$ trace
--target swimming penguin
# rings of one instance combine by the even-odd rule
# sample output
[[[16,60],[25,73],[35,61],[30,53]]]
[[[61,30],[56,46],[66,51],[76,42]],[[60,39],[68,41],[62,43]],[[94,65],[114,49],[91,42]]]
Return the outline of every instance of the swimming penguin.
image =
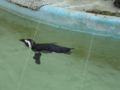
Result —
[[[40,59],[41,53],[39,53],[44,51],[48,53],[53,52],[59,53],[70,54],[71,53],[70,50],[75,48],[69,48],[57,45],[54,43],[48,43],[40,44],[36,44],[35,41],[34,41],[31,39],[20,39],[20,41],[24,42],[27,47],[31,48],[31,50],[35,52],[40,52],[34,55],[36,56],[33,57],[36,61],[37,64],[40,64]]]

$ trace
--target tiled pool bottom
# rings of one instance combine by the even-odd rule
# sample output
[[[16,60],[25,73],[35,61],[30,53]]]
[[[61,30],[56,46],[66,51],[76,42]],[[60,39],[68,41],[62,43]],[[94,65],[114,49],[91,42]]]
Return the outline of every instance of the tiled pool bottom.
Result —
[[[120,86],[119,87],[120,77],[119,79],[120,73],[120,39],[116,39],[111,37],[102,37],[89,34],[82,33],[68,30],[45,25],[44,24],[40,24],[38,30],[35,41],[41,43],[49,43],[54,42],[60,45],[68,47],[74,47],[75,49],[71,55],[61,54],[56,53],[44,54],[43,52],[41,59],[41,65],[36,65],[33,59],[34,52],[31,51],[23,76],[22,81],[21,78],[26,61],[29,53],[29,49],[22,43],[18,39],[25,38],[33,38],[35,33],[36,29],[30,28],[20,25],[16,24],[15,22],[11,22],[2,17],[0,17],[0,90],[17,90],[19,85],[18,86],[19,82],[20,84],[19,90],[119,90]],[[93,36],[93,40],[90,52],[90,54],[88,55],[91,43],[92,38]],[[88,63],[87,61],[88,58]]]

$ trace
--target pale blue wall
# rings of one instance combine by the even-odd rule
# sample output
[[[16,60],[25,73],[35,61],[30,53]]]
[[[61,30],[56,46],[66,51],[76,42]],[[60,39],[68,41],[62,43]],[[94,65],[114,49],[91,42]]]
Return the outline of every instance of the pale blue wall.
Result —
[[[0,0],[0,8],[1,8],[15,14],[25,18],[33,20],[37,22],[40,22],[48,24],[59,27],[59,26],[64,28],[68,28],[69,29],[83,32],[92,33],[100,35],[110,36],[115,37],[120,37],[120,18],[118,17],[109,16],[97,15],[87,13],[83,12],[74,11],[61,8],[59,8],[52,6],[48,5],[43,7],[38,11],[33,11],[29,9],[21,7],[17,5],[7,2],[3,0]]]

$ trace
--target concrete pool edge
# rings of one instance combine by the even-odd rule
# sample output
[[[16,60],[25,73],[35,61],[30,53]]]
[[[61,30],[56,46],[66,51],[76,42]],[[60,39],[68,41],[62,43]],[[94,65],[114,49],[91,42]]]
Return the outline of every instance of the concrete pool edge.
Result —
[[[29,9],[21,7],[17,5],[7,2],[3,0],[1,0],[0,3],[0,8],[1,8],[14,14],[18,15],[18,16],[26,18],[37,22],[40,22],[54,26],[61,27],[61,28],[65,28],[77,31],[89,33],[94,34],[92,33],[105,36],[115,37],[119,37],[120,39],[120,29],[119,31],[120,25],[120,18],[116,17],[109,16],[97,15],[92,14],[78,11],[74,11],[62,8],[59,8],[53,5],[48,5],[43,7],[38,11],[33,11]]]

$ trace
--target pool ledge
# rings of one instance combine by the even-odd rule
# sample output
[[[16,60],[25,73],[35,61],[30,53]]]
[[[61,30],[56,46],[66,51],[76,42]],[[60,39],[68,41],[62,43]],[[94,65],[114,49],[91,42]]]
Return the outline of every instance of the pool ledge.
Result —
[[[94,34],[102,35],[105,36],[116,37],[120,38],[120,18],[118,17],[109,16],[99,15],[92,14],[78,11],[74,11],[58,7],[55,5],[50,5],[44,6],[38,11],[33,11],[29,9],[21,7],[17,5],[4,1],[5,0],[0,0],[0,8],[10,12],[19,16],[22,17],[38,22],[40,22],[54,26],[60,27],[62,28],[66,28],[72,30],[83,32]]]

